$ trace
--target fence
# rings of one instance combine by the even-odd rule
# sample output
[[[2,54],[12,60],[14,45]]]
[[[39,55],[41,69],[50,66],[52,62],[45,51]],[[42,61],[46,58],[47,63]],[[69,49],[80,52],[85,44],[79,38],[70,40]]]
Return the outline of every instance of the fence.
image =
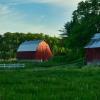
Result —
[[[25,66],[25,64],[0,64],[0,68],[24,68]]]

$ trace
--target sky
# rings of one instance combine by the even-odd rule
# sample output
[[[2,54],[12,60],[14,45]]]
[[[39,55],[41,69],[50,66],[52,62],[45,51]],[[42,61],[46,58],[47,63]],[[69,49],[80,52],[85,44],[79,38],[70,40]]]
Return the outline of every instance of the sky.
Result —
[[[26,32],[37,33],[43,33],[48,34],[54,36],[60,34],[58,30],[61,30],[66,22],[70,21],[72,16],[72,12],[77,8],[77,4],[83,0],[0,0],[0,34],[2,34],[6,32],[23,32],[28,33]]]

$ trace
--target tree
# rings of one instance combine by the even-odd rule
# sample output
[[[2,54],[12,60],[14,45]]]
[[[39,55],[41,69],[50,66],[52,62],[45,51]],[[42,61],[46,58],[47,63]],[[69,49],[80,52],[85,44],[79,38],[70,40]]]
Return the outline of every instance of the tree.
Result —
[[[65,33],[68,37],[66,39],[66,43],[65,41],[66,48],[72,49],[75,53],[76,52],[77,55],[81,54],[83,57],[83,53],[82,52],[84,51],[83,47],[88,43],[90,39],[95,33],[100,32],[100,1],[98,0],[86,0],[84,3],[83,1],[79,3],[77,9],[73,12],[73,16],[71,21],[66,23],[64,27],[65,31],[66,29]]]

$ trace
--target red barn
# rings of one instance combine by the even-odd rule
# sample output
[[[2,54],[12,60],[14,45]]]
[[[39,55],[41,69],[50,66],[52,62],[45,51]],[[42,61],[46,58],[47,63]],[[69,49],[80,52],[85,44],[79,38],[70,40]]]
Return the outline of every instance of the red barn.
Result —
[[[100,33],[96,33],[98,34],[95,34],[93,38],[91,40],[89,44],[85,47],[86,51],[86,63],[89,64],[99,64],[100,66]]]
[[[43,61],[50,59],[52,57],[52,53],[48,44],[43,40],[35,40],[31,41],[26,41],[22,43],[19,47],[17,51],[17,59],[22,60],[45,60]]]

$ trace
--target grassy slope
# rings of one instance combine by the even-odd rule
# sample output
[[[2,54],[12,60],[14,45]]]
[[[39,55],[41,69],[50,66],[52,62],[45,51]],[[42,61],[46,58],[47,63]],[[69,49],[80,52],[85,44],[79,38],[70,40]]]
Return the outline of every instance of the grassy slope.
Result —
[[[53,68],[49,69],[39,70],[34,69],[29,70],[25,69],[17,70],[1,70],[0,73],[0,100],[99,100],[100,98],[100,69],[98,68],[89,69],[87,68],[83,69],[73,68],[75,69],[69,68],[63,68],[55,69],[57,68]]]

